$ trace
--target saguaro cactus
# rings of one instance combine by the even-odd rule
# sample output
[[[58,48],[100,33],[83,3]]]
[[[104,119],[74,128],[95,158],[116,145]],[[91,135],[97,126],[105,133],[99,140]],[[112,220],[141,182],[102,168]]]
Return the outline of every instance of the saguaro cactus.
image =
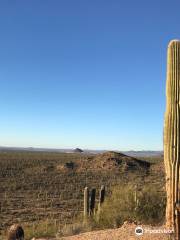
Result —
[[[87,219],[89,212],[89,191],[88,187],[85,187],[84,192],[84,218]]]
[[[100,190],[99,201],[98,210],[100,213],[101,206],[105,199],[105,187],[106,186],[102,185]]]
[[[180,40],[173,40],[168,44],[167,63],[167,71],[166,94],[166,109],[164,127],[164,159],[166,174],[166,187],[167,195],[166,218],[166,225],[170,228],[174,228],[178,233],[178,221],[179,223],[178,215],[180,214],[176,214],[176,206],[178,206],[180,202],[180,181],[179,177],[180,165]],[[180,235],[179,237],[176,239],[180,239]]]
[[[94,187],[91,191],[90,200],[90,204],[89,215],[92,215],[94,213],[95,207],[95,202],[96,194],[96,190]]]
[[[11,226],[8,232],[8,238],[6,239],[11,240],[24,240],[24,232],[23,228],[19,225],[17,224],[15,224]]]
[[[134,191],[134,198],[135,206],[135,210],[137,210],[139,203],[138,194],[138,190],[139,190],[137,185],[136,184]]]

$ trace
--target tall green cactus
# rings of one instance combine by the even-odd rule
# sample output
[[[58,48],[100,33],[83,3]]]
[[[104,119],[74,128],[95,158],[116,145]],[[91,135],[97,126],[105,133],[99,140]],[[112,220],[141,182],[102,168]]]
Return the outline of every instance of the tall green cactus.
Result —
[[[102,204],[104,202],[105,198],[105,187],[106,186],[102,185],[100,191],[100,204]]]
[[[99,199],[98,212],[100,212],[101,206],[105,199],[105,187],[106,186],[102,185],[100,190]]]
[[[89,191],[88,187],[85,187],[84,192],[84,218],[87,219],[89,214]]]
[[[166,187],[167,195],[166,218],[166,225],[170,228],[174,228],[177,233],[179,227],[177,224],[179,221],[178,216],[176,212],[176,206],[178,206],[180,202],[180,181],[179,177],[180,165],[180,40],[173,40],[168,44],[167,63],[167,71],[166,94],[166,109],[164,125],[164,159],[166,174]],[[177,237],[180,239],[180,236]]]
[[[96,194],[96,190],[94,187],[91,191],[90,200],[90,204],[89,215],[90,215],[94,214],[95,208],[95,202]]]

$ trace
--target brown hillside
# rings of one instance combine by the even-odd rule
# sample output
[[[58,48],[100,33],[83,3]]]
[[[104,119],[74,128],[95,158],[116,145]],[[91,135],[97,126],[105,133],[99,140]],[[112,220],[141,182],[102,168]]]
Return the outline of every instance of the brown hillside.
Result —
[[[90,170],[121,170],[125,171],[132,170],[148,170],[151,164],[145,161],[139,160],[133,157],[131,157],[121,153],[110,151],[107,152],[103,153],[91,157],[87,157],[81,160],[79,168],[79,170],[87,169]]]

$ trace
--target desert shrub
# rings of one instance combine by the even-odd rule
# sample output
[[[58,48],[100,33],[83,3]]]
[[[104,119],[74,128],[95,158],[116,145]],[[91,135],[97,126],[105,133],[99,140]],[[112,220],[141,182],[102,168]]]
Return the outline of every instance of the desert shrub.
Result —
[[[23,228],[25,232],[25,236],[27,240],[29,240],[33,238],[33,237],[37,238],[42,237],[55,237],[56,234],[58,230],[57,226],[55,224],[52,219],[48,220],[35,223],[31,225],[30,224],[26,225],[23,225]]]
[[[92,225],[90,223],[76,222],[72,224],[70,224],[64,225],[62,229],[59,230],[56,236],[58,237],[62,237],[75,235],[80,233],[87,232],[92,230]]]
[[[115,187],[112,191],[112,195],[106,199],[104,203],[98,216],[95,217],[97,227],[102,228],[106,228],[111,227],[109,228],[120,226],[125,221],[136,221],[140,222],[144,224],[155,224],[164,222],[165,210],[165,194],[157,191],[151,187],[145,187],[139,191],[135,192],[134,187],[127,185],[124,186],[119,186]]]
[[[140,192],[138,197],[139,203],[135,211],[137,220],[138,220],[144,223],[151,224],[156,224],[164,222],[165,217],[166,197],[164,192],[157,192],[154,188],[147,186],[142,189],[142,192]]]

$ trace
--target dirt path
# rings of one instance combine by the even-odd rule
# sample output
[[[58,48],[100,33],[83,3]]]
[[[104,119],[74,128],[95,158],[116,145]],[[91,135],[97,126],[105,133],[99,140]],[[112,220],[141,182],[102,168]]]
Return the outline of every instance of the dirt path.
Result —
[[[169,234],[167,233],[157,233],[157,231],[164,231],[165,229],[165,227],[161,226],[162,227],[142,226],[144,232],[143,235],[139,236],[138,237],[135,233],[135,230],[137,226],[134,224],[125,223],[122,227],[117,229],[105,230],[90,232],[73,236],[60,238],[62,240],[138,240],[136,239],[143,240],[168,240],[169,238]],[[152,231],[156,231],[156,233],[152,233]]]

